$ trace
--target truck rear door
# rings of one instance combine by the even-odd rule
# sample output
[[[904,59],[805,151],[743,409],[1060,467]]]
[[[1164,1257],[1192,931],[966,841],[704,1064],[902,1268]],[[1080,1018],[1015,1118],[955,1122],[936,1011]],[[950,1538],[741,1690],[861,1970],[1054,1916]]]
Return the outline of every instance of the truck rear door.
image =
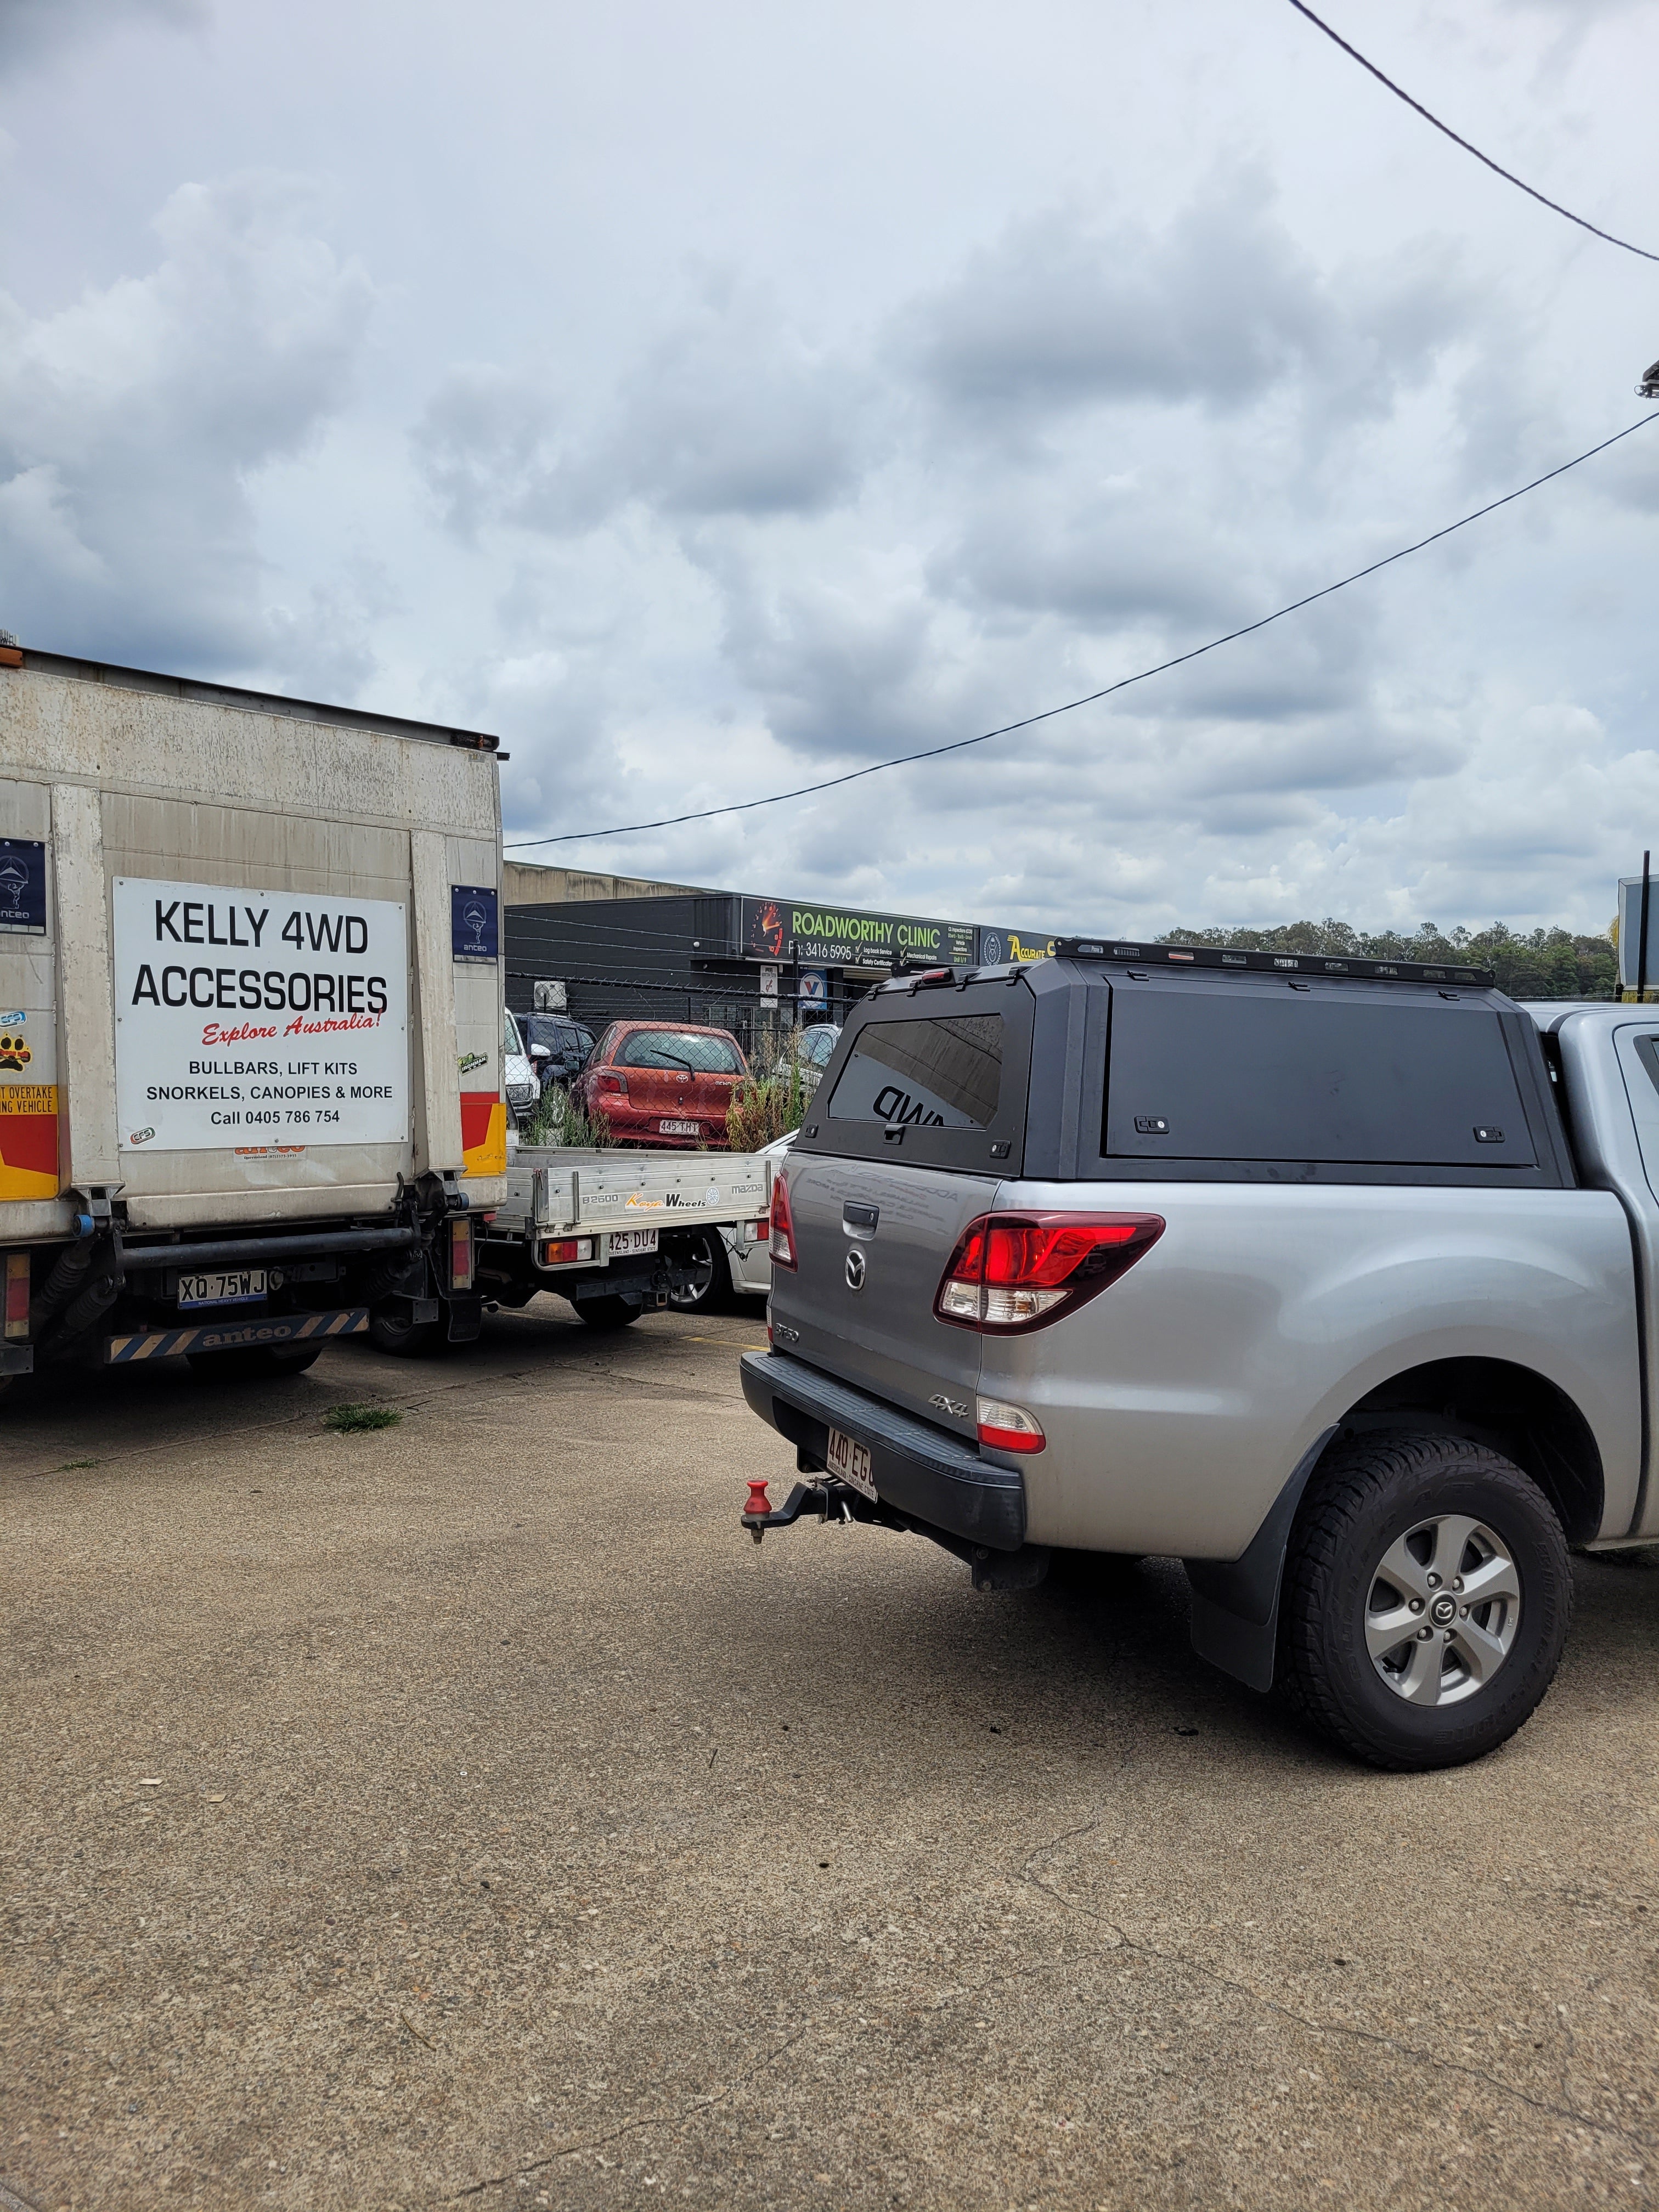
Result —
[[[793,1273],[775,1263],[772,1312],[776,1347],[956,1433],[973,1435],[981,1340],[975,1332],[939,1319],[934,1304],[957,1244],[973,1219],[992,1210],[1002,1177],[1020,1170],[1030,1056],[1030,998],[1000,983],[877,995],[848,1023],[799,1140],[781,1169],[796,1257]]]

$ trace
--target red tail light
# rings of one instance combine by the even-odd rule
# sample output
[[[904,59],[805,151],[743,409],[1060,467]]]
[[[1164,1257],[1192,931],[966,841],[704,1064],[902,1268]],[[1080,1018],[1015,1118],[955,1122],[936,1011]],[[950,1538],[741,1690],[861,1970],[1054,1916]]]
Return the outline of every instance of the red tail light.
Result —
[[[793,1271],[797,1265],[785,1174],[780,1170],[774,1180],[769,1224],[772,1265]]]
[[[4,1323],[4,1335],[9,1339],[27,1339],[29,1330],[31,1271],[30,1256],[27,1251],[15,1251],[6,1255]]]
[[[626,1076],[609,1069],[598,1071],[594,1076],[592,1088],[596,1093],[629,1095]]]
[[[470,1290],[473,1284],[474,1249],[471,1222],[465,1218],[450,1221],[450,1289],[459,1291]]]
[[[982,1333],[1009,1334],[1034,1329],[1061,1318],[1121,1277],[1158,1240],[1166,1224],[1156,1214],[1103,1216],[1046,1212],[980,1216],[963,1232],[935,1296],[934,1312],[940,1320]]]

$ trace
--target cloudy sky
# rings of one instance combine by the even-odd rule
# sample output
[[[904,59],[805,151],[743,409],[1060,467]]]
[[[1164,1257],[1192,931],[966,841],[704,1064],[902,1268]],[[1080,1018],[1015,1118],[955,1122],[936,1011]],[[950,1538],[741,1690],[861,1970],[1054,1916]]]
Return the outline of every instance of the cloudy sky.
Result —
[[[1553,217],[1440,139],[1279,0],[843,0],[833,8],[634,0],[0,0],[0,622],[34,645],[498,730],[514,755],[501,778],[509,841],[606,826],[769,792],[982,729],[1114,681],[1416,538],[1641,416],[1632,384],[1659,350],[1659,270]],[[1032,926],[1141,929],[1336,915],[1361,924],[1607,923],[1615,878],[1659,842],[1658,424],[1559,484],[1262,636],[1038,730],[808,801],[649,835],[526,850],[520,856]],[[1335,26],[1493,156],[1607,228],[1659,251],[1659,0],[1328,0]]]

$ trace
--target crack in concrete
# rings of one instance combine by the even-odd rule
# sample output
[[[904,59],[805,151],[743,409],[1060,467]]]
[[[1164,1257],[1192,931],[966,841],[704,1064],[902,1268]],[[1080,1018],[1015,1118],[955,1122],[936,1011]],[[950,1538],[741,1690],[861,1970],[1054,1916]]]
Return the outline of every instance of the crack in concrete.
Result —
[[[1141,1957],[1182,1967],[1315,2034],[1340,2037],[1385,2050],[1420,2066],[1477,2081],[1546,2116],[1565,2119],[1647,2151],[1656,2148],[1659,2139],[1599,2118],[1569,2103],[1555,2104],[1480,2068],[1410,2045],[1387,2033],[1313,2018],[1194,1958],[1133,1938],[1121,1923],[1061,1893],[1031,1871],[1037,1861],[1099,1826],[1099,1815],[1035,1848],[1020,1866],[1016,1878],[1072,1912],[1079,1913],[1116,1936],[1118,1947]]]
[[[544,2171],[582,2151],[598,2148],[630,2135],[656,2127],[682,2128],[701,2114],[718,2107],[735,2095],[740,2084],[733,2083],[711,2095],[692,2100],[678,2112],[643,2116],[623,2123],[602,2134],[567,2143],[538,2159],[514,2166],[507,2172],[487,2178],[431,2201],[443,2204],[458,2204],[479,2197],[493,2189],[512,2186],[523,2177]],[[804,2023],[793,2034],[764,2055],[760,2065],[769,2067],[805,2037],[811,2023]]]

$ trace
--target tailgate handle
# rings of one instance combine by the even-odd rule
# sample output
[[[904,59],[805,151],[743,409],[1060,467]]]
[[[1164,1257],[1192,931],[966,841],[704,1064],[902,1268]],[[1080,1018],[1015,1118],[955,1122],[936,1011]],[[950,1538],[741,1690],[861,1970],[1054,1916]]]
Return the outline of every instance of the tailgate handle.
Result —
[[[873,1234],[878,1227],[879,1210],[876,1205],[844,1200],[842,1225],[844,1233],[849,1236]]]

